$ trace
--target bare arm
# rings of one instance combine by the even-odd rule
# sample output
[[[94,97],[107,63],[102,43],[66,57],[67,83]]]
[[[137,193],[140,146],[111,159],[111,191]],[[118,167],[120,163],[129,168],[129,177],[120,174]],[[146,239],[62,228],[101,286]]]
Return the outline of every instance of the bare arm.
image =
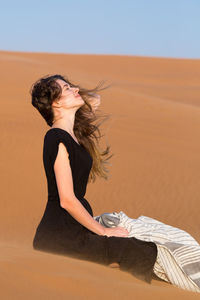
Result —
[[[60,202],[61,207],[67,210],[77,221],[90,230],[94,232],[99,235],[104,235],[104,231],[105,227],[104,227],[96,221],[93,218],[84,207],[81,203],[76,197],[73,190],[73,183],[70,163],[68,157],[68,153],[64,144],[60,142],[58,152],[54,166],[55,175],[59,194]]]
[[[74,193],[73,186],[73,182],[71,168],[68,153],[66,147],[63,143],[59,143],[58,153],[55,161],[54,168],[56,179],[59,195],[61,207],[65,209],[80,223],[88,229],[95,233],[99,235],[106,235],[110,236],[114,235],[119,236],[127,236],[127,231],[123,228],[119,227],[115,228],[106,228],[96,221],[88,212],[81,203],[76,197]]]

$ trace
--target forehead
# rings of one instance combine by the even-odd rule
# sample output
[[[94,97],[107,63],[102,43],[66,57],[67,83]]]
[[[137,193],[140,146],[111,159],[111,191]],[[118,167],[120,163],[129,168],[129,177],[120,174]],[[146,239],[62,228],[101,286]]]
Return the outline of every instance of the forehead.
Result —
[[[70,84],[65,81],[60,79],[57,79],[56,81],[61,87],[62,89],[65,85],[69,85]]]

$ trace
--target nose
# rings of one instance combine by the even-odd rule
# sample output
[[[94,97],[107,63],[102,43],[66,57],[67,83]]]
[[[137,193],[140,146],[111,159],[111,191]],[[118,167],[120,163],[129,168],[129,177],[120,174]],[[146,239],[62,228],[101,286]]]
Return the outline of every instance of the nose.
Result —
[[[79,88],[77,87],[74,88],[74,93],[77,95],[79,91]]]

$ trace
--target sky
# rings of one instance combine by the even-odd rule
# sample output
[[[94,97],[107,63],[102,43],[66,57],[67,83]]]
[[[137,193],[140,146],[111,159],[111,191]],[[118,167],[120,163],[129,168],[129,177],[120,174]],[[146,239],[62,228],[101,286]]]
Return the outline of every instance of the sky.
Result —
[[[200,0],[85,0],[22,0],[10,1],[0,0],[0,50],[30,52],[39,52],[81,54],[105,54],[162,57],[187,58],[200,58]]]

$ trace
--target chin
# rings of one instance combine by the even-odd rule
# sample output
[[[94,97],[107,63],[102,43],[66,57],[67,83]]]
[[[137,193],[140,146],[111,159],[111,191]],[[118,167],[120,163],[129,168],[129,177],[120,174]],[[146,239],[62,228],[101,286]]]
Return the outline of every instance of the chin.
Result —
[[[77,110],[82,107],[85,103],[84,101],[81,101],[81,103],[77,105],[77,107],[78,105]]]
[[[85,102],[81,97],[82,102],[81,100],[83,106],[85,104]]]

